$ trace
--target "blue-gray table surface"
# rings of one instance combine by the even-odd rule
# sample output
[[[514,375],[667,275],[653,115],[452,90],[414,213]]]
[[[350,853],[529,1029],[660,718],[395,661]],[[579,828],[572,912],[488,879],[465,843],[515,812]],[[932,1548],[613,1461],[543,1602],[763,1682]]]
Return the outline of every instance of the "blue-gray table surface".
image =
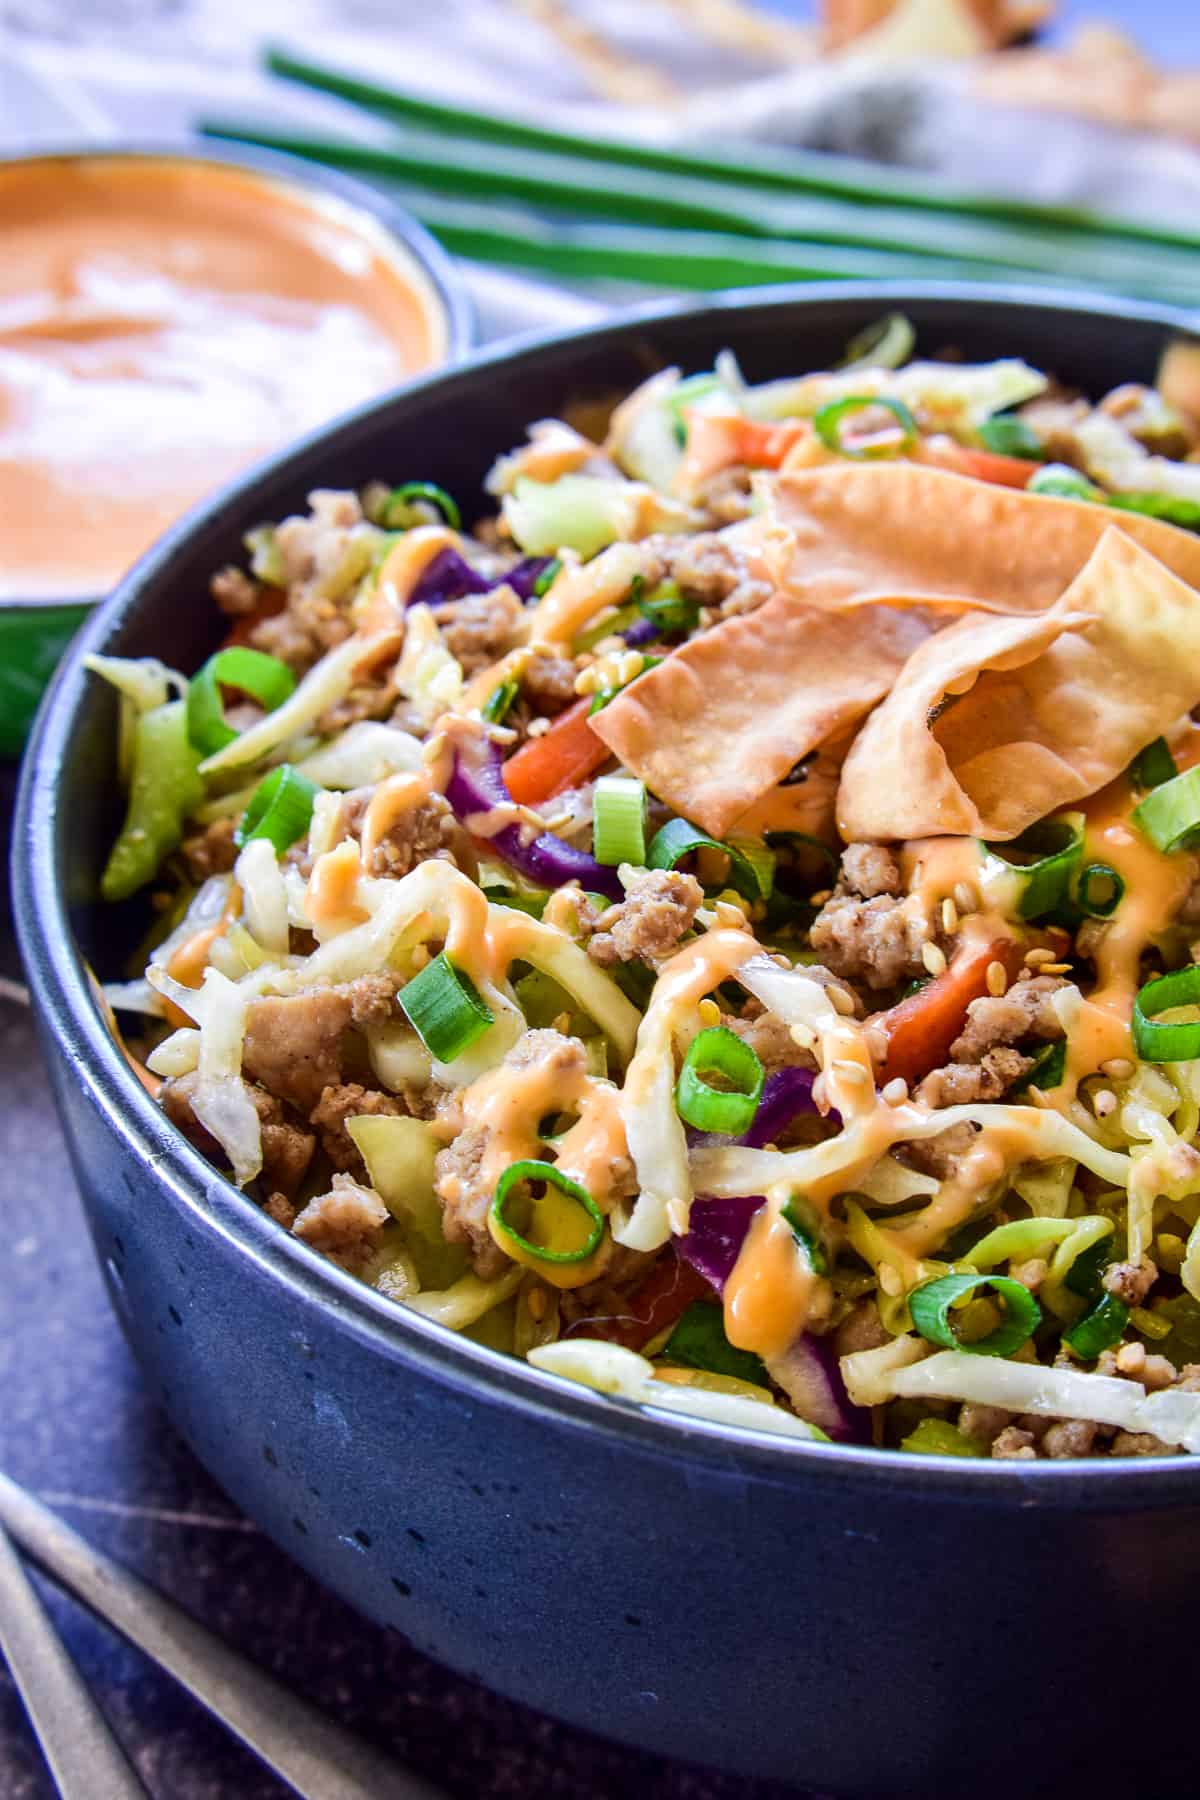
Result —
[[[455,1676],[414,1651],[400,1635],[368,1624],[323,1589],[239,1513],[174,1433],[144,1387],[106,1301],[38,1054],[28,1009],[0,995],[0,1468],[39,1495],[92,1542],[153,1582],[289,1686],[463,1800],[609,1800],[622,1792],[647,1800],[784,1800],[784,1789],[679,1768],[575,1733]],[[289,1791],[140,1654],[47,1586],[54,1616],[69,1646],[156,1800],[284,1800]],[[51,1800],[54,1792],[7,1672],[0,1662],[0,1800]],[[20,978],[5,884],[0,882],[0,977]],[[0,769],[0,816],[6,837],[14,789],[12,769]]]

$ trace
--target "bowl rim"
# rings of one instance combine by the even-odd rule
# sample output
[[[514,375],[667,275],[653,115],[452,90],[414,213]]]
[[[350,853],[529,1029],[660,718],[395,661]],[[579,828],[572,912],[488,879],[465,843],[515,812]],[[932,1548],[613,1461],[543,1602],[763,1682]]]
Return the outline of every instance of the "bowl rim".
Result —
[[[1002,1461],[919,1455],[881,1448],[822,1444],[744,1428],[719,1426],[600,1394],[463,1337],[378,1295],[280,1228],[191,1147],[142,1088],[103,1023],[71,932],[67,902],[53,854],[57,778],[68,757],[84,684],[83,656],[100,649],[147,587],[161,584],[191,534],[243,509],[248,495],[338,435],[403,411],[411,394],[480,380],[494,367],[532,362],[559,349],[621,339],[659,321],[738,312],[780,313],[841,302],[999,308],[1012,314],[1018,349],[1022,312],[1041,310],[1068,322],[1079,315],[1186,330],[1189,317],[1176,309],[1058,289],[937,282],[830,282],[722,292],[696,301],[655,301],[598,324],[501,342],[362,405],[268,458],[194,507],[145,554],[89,619],[56,672],[40,707],[22,767],[13,828],[12,883],[15,923],[36,1012],[124,1149],[153,1166],[170,1202],[225,1239],[269,1282],[279,1284],[378,1354],[477,1400],[651,1456],[744,1480],[810,1483],[833,1491],[861,1481],[906,1496],[998,1507],[1110,1511],[1195,1504],[1200,1467],[1187,1455],[1128,1459]]]
[[[181,162],[244,170],[281,186],[338,202],[347,215],[363,214],[400,250],[396,266],[411,265],[427,291],[420,299],[439,315],[445,342],[442,360],[429,373],[438,373],[460,362],[476,346],[477,322],[474,304],[453,259],[413,214],[383,191],[357,177],[286,152],[206,138],[198,133],[182,132],[173,136],[123,138],[107,143],[86,140],[53,142],[0,156],[0,182],[9,168],[38,164],[116,161]],[[96,609],[111,595],[49,595],[0,597],[0,616],[19,614],[33,618],[47,608],[77,606]],[[251,465],[235,481],[256,473],[264,463],[292,448],[290,444]],[[364,404],[372,405],[396,392],[394,388]],[[346,415],[338,414],[326,424],[336,425]]]

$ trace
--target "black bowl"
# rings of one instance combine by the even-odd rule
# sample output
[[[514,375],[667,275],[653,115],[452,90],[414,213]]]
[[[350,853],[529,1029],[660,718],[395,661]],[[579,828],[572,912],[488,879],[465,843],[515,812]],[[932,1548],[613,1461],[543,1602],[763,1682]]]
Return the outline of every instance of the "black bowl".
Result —
[[[283,1233],[196,1154],[143,1093],[110,1040],[87,986],[84,959],[114,969],[122,919],[95,906],[96,882],[116,819],[112,690],[84,676],[83,653],[157,654],[190,669],[210,651],[220,628],[205,600],[208,573],[238,553],[243,529],[299,506],[310,487],[426,475],[482,507],[480,480],[494,454],[572,399],[623,391],[663,361],[698,369],[731,344],[754,380],[828,364],[852,334],[893,305],[911,316],[926,350],[953,343],[973,359],[1018,353],[1097,393],[1124,379],[1149,379],[1173,320],[1163,312],[975,289],[837,287],[653,311],[607,327],[475,358],[319,433],[191,514],[145,558],[82,633],[44,703],[24,773],[15,847],[16,912],[47,1057],[98,1255],[130,1345],[174,1423],[233,1498],[318,1578],[428,1653],[548,1713],[648,1749],[748,1773],[866,1794],[1112,1792],[1123,1779],[1191,1781],[1195,1755],[1185,1694],[1200,1593],[1200,1469],[1187,1460],[1004,1464],[819,1447],[648,1415],[493,1354],[381,1299]]]

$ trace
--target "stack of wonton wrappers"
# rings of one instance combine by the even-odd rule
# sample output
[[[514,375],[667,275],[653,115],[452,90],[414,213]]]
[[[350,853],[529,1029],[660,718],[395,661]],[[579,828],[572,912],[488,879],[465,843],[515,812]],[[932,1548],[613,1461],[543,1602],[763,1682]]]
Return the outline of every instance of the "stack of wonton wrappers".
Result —
[[[1200,698],[1200,538],[1157,520],[996,486],[917,464],[836,463],[760,480],[765,506],[756,549],[776,591],[757,611],[725,620],[681,647],[595,716],[594,729],[651,791],[707,831],[723,837],[814,752],[844,757],[834,812],[845,841],[902,839],[947,834],[1010,840],[1041,818],[1100,789]]]

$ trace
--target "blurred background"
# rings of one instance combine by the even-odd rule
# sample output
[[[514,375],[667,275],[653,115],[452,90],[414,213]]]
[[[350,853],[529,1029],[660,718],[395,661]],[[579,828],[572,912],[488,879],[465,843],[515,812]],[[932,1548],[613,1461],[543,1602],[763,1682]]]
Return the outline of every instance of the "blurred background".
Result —
[[[1190,233],[1200,199],[1200,8],[1185,0],[643,0],[445,0],[436,9],[371,0],[100,0],[4,0],[0,7],[0,151],[56,142],[173,135],[205,125],[239,136],[273,136],[353,166],[349,144],[396,154],[395,168],[359,170],[402,194],[452,248],[509,275],[488,280],[472,272],[487,334],[581,315],[581,306],[529,283],[532,277],[595,300],[747,281],[799,275],[953,273],[1002,256],[1041,275],[1104,285],[1102,273],[1029,241],[988,242],[978,210],[944,220],[912,209],[914,191],[931,178],[963,190],[1146,217]],[[892,177],[855,174],[830,198],[801,182],[790,211],[767,220],[768,254],[697,267],[703,251],[729,253],[729,209],[762,248],[753,188],[725,187],[717,213],[673,222],[722,244],[666,238],[666,214],[595,200],[576,146],[506,145],[484,157],[461,123],[355,106],[327,91],[330,75],[364,75],[408,102],[423,97],[502,114],[583,139],[597,134],[681,151],[718,141],[770,159],[790,147],[869,160]],[[621,163],[599,171],[609,186],[654,197],[665,174]],[[302,84],[263,65],[268,47],[315,66]],[[536,179],[533,206],[518,177]],[[1115,284],[1137,290],[1134,272]]]

